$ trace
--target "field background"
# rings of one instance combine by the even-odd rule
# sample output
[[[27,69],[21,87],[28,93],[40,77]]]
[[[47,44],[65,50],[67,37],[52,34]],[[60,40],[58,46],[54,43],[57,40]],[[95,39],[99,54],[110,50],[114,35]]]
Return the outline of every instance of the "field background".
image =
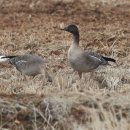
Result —
[[[34,78],[28,77],[24,77],[14,68],[6,63],[0,63],[0,129],[5,130],[130,130],[130,50],[130,0],[50,0],[0,0],[0,54],[14,55],[18,54],[33,53],[40,55],[45,59],[48,71],[52,77],[53,82],[49,84],[43,76],[39,75]],[[96,71],[94,76],[90,78],[90,73],[84,74],[82,80],[80,80],[76,72],[75,74],[67,62],[67,52],[72,40],[71,35],[60,30],[60,26],[69,24],[73,23],[78,25],[80,32],[80,46],[85,49],[89,49],[94,51],[114,58],[117,60],[117,64],[111,64],[113,66],[101,67]]]

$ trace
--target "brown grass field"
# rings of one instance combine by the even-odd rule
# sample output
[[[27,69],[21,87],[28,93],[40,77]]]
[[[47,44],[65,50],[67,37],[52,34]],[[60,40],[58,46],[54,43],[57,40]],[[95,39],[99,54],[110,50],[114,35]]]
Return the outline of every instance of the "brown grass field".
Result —
[[[0,130],[130,130],[130,51],[130,0],[20,0],[0,0],[0,54],[13,55],[29,53],[34,53],[40,55],[45,59],[48,70],[53,79],[53,83],[48,83],[42,75],[39,75],[34,78],[28,77],[24,78],[14,67],[5,63],[0,63]],[[90,73],[83,74],[83,80],[79,80],[77,73],[74,73],[67,60],[67,52],[72,40],[71,35],[60,30],[60,25],[64,25],[73,23],[78,25],[80,32],[80,46],[85,49],[89,49],[94,51],[114,58],[117,60],[117,64],[112,64],[111,66],[101,67],[97,69],[93,77],[90,77]]]

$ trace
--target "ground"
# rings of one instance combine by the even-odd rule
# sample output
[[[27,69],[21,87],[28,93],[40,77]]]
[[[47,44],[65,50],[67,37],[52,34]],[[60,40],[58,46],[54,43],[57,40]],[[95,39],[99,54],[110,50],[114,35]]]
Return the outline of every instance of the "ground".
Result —
[[[45,78],[41,75],[34,77],[24,77],[13,67],[6,63],[0,63],[0,113],[1,117],[0,122],[0,128],[3,130],[69,130],[99,130],[103,129],[108,130],[130,130],[130,54],[129,56],[130,48],[130,26],[129,22],[130,18],[130,0],[70,0],[21,0],[8,1],[0,0],[0,54],[15,55],[29,53],[37,54],[43,57],[46,63],[47,69],[53,80],[53,83],[48,83]],[[73,71],[67,60],[67,52],[72,41],[72,36],[68,33],[60,30],[61,26],[73,23],[79,27],[80,33],[80,47],[84,49],[92,50],[105,56],[108,56],[116,59],[117,63],[110,66],[101,67],[97,70],[91,78],[90,73],[84,74],[82,79],[80,80],[76,72]]]

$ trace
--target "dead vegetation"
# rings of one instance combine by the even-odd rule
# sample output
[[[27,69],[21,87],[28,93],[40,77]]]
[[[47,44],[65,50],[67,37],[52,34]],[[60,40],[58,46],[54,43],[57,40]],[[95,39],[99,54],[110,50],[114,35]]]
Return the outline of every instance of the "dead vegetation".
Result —
[[[129,57],[130,47],[129,43],[130,39],[130,28],[129,26],[130,12],[129,8],[130,4],[129,0],[98,0],[100,1],[92,0],[32,0],[21,0],[7,1],[1,0],[0,3],[0,54],[6,54],[13,55],[27,53],[35,53],[40,55],[45,59],[49,73],[52,75],[53,81],[52,83],[48,83],[40,74],[34,78],[30,77],[23,77],[11,66],[5,63],[0,63],[0,129],[5,130],[61,130],[99,130],[103,129],[108,130],[130,130],[130,101],[129,103],[130,95],[130,55]],[[82,80],[80,81],[77,74],[72,71],[67,61],[67,52],[71,42],[71,37],[69,34],[62,32],[59,28],[61,24],[67,24],[70,23],[74,23],[79,26],[81,35],[81,47],[85,49],[89,49],[117,59],[117,65],[108,66],[99,68],[91,79],[89,73],[84,75]]]

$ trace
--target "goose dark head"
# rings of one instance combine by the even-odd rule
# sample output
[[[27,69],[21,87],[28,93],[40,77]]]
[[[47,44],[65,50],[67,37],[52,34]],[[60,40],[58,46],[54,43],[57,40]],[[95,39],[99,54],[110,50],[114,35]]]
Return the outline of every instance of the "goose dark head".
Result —
[[[75,35],[79,35],[79,31],[77,26],[73,24],[72,24],[65,26],[64,29],[61,29],[71,33]]]

